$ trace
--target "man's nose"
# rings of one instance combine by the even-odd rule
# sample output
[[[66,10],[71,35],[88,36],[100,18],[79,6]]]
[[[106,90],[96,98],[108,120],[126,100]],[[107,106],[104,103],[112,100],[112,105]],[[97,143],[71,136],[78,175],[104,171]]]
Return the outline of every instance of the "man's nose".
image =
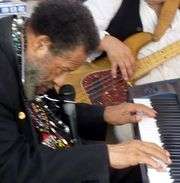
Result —
[[[68,73],[64,73],[54,78],[53,81],[56,88],[59,88],[64,84],[65,78],[67,74]]]

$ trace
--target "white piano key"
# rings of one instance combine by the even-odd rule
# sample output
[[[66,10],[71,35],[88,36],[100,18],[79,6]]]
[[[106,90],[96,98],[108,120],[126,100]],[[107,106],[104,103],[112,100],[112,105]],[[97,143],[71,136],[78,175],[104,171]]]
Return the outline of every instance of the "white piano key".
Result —
[[[150,168],[148,168],[148,175],[150,183],[157,183],[159,180],[159,182],[168,183],[172,183],[174,180],[170,177],[169,168],[168,170],[163,172],[159,172],[154,169]]]
[[[142,140],[148,142],[154,143],[162,147],[163,145],[162,141],[161,141],[159,132],[158,131],[158,127],[156,123],[157,121],[156,119],[149,117],[145,115],[140,114],[142,118],[142,120],[138,123],[141,139]],[[148,167],[148,173],[149,183],[155,183],[160,182],[167,183],[171,183],[174,181],[171,177],[171,176],[169,172],[169,168],[167,168],[167,171],[163,172],[159,172],[156,170]],[[152,107],[150,99],[136,98],[132,100],[134,100],[134,103],[144,104],[145,105],[152,108]]]

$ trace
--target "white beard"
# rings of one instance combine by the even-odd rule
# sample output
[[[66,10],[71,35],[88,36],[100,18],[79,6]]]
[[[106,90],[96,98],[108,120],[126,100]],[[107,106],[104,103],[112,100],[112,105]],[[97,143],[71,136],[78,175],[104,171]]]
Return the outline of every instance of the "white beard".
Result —
[[[39,84],[40,80],[40,76],[39,72],[40,73],[36,67],[31,64],[26,63],[25,72],[25,80],[24,87],[25,93],[28,99],[29,100],[33,100],[35,97],[36,93],[36,89]]]

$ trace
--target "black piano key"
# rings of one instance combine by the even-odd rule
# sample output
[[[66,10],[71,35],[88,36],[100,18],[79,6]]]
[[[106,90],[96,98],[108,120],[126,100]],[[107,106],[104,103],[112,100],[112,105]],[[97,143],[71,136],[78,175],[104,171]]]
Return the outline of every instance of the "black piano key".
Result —
[[[168,145],[164,144],[163,146],[164,148],[169,150],[170,148],[170,150],[179,149],[180,151],[180,145],[171,145],[173,144]]]
[[[161,141],[167,142],[169,139],[170,143],[173,142],[180,142],[180,137],[177,138],[176,136],[176,138],[172,137],[164,137],[161,135],[160,137]]]
[[[171,144],[172,145],[180,145],[180,142],[174,142],[168,139],[166,140],[161,141],[166,144],[167,144],[167,146]]]
[[[178,108],[172,107],[166,108],[168,107],[164,108],[159,109],[161,108],[155,108],[157,107],[154,108],[153,106],[154,111],[155,109],[157,113],[158,116],[158,114],[162,114],[163,115],[171,112],[172,113],[177,113],[178,114],[180,109]]]
[[[173,179],[178,180],[176,179],[180,179],[180,175],[173,175],[173,177],[172,175]]]
[[[170,169],[169,173],[170,172],[171,173],[175,173],[180,171],[179,169]],[[180,176],[180,173],[179,174]]]
[[[167,131],[170,129],[173,130],[175,129],[180,130],[180,126],[176,125],[174,126],[169,124],[168,127],[166,124],[165,127],[162,123],[162,125],[157,125],[161,127],[159,128]]]
[[[172,156],[174,155],[174,153],[170,153],[171,155]],[[172,157],[172,160],[173,159],[177,157]],[[180,154],[179,152],[178,157]],[[177,155],[177,154],[176,153],[176,155]]]
[[[161,105],[165,105],[169,104],[170,107],[170,105],[174,105],[178,106],[178,103],[176,101],[170,100],[166,101],[162,101],[158,100],[160,101],[156,100],[158,101],[151,101],[152,105],[157,106]]]
[[[158,107],[153,107],[153,109],[157,111],[157,115],[161,114],[164,115],[171,112],[172,113],[177,113],[178,115],[180,108],[178,107],[179,108],[175,107],[167,107],[161,108],[163,107],[157,108]]]
[[[167,115],[167,114],[162,115],[164,114],[158,115],[157,115],[156,119],[162,119],[163,121],[163,118],[171,119],[175,119],[173,118],[177,119],[175,120],[180,119],[180,114],[176,113],[172,114],[174,113],[171,113]]]
[[[168,144],[170,145],[164,144],[163,147],[169,150],[180,149],[180,145],[178,145]]]
[[[176,146],[178,149],[180,144],[172,143],[174,144],[170,143],[172,144],[166,144],[162,146],[168,150],[171,150],[171,147],[173,151],[175,148],[173,150],[172,146]],[[176,152],[178,152],[177,150]],[[163,143],[164,143],[164,142],[163,141]],[[178,154],[177,153],[177,155],[178,155]]]
[[[166,103],[164,104],[169,103],[173,103],[178,105],[178,101],[177,103],[176,99],[162,99],[164,100],[160,99],[157,99],[155,100],[151,98],[151,103],[153,104]]]
[[[159,121],[159,118],[156,122],[157,126],[161,127],[166,126],[173,127],[171,128],[176,127],[180,127],[180,119],[178,120],[171,119],[167,119],[164,121],[162,117]],[[168,128],[167,129],[168,131]]]
[[[172,182],[174,183],[180,183],[180,179],[177,179]]]
[[[173,132],[171,131],[176,132],[178,133],[179,132],[180,134],[180,130],[179,127],[174,128],[170,126],[171,127],[166,127],[168,126],[165,127],[163,126],[157,129],[160,134],[161,132],[162,137],[164,133],[169,132]]]
[[[172,164],[177,163],[177,165],[178,163],[180,167],[180,160],[178,159],[172,159],[172,163],[173,162]]]
[[[179,105],[175,102],[171,102],[170,100],[168,104],[168,102],[166,102],[162,103],[164,102],[160,103],[162,102],[156,103],[151,103],[152,107],[161,109],[161,105],[163,107],[167,106],[168,107],[179,107]]]
[[[171,112],[178,113],[178,112],[180,109],[180,107],[174,106],[170,106],[166,107],[168,106],[165,106],[161,107],[163,106],[154,107],[152,106],[154,110],[155,110],[159,113],[158,114],[162,113],[162,114],[166,112],[169,112],[168,110],[172,111]]]
[[[169,136],[161,135],[160,138],[162,142],[165,140],[170,140],[171,142],[171,138],[173,142],[174,138],[178,140],[179,140],[180,137],[174,136],[171,135],[173,134],[169,134]],[[167,135],[168,135],[168,134],[167,133]]]
[[[179,145],[179,142],[177,142],[177,143],[172,141],[168,139],[166,140],[162,140],[162,142],[163,144],[168,146],[169,145]]]
[[[173,138],[178,137],[176,138],[180,137],[180,133],[173,133],[175,134],[169,133],[165,133],[167,134],[160,134],[161,136],[166,137],[175,137]]]
[[[174,166],[176,167],[171,166],[172,164],[169,166],[167,166],[171,169],[170,170],[176,171],[176,170],[180,172],[180,166]]]
[[[174,152],[169,150],[168,151],[170,154],[170,158],[174,159],[179,157],[180,155],[180,151],[178,152],[179,151],[174,151]]]
[[[163,145],[164,144],[166,144],[167,148],[169,145],[180,145],[180,143],[178,142],[173,142],[170,140],[162,140]]]
[[[172,171],[171,169],[170,173],[172,176],[175,175],[180,175],[180,174],[179,170],[174,170]]]
[[[157,123],[157,126],[161,128],[166,128],[168,130],[169,127],[173,127],[171,128],[175,127],[174,128],[178,127],[176,128],[180,127],[180,121],[178,125],[178,123],[170,124],[172,123]]]
[[[171,155],[170,157],[172,160],[176,159],[180,160],[180,154],[179,156],[175,156]]]
[[[169,150],[170,154],[179,154],[180,153],[180,149],[169,149],[168,152]]]
[[[165,139],[161,138],[160,138],[162,143],[169,145],[170,144],[179,144],[179,141],[174,141],[168,138]]]
[[[171,166],[173,170],[174,167],[174,169],[178,167],[180,167],[180,162],[172,162],[174,163],[170,164],[170,168]]]
[[[169,167],[172,172],[178,171],[180,175],[180,171],[179,166],[180,168],[180,163],[175,164],[177,163],[175,162],[174,161],[171,167]]]
[[[170,125],[167,129],[167,126],[164,127],[163,125],[157,125],[159,126],[158,130],[167,131],[172,131],[176,130],[176,131],[180,132],[180,127],[179,126],[177,127],[173,127],[173,125]]]
[[[175,172],[171,172],[170,174],[174,179],[179,178],[180,178],[180,173]]]
[[[170,118],[166,117],[168,118],[156,118],[156,122],[159,126],[160,125],[164,123],[166,123],[169,124],[167,123],[172,124],[177,124],[177,125],[180,123],[180,119]]]
[[[155,102],[157,103],[151,102],[151,104],[153,107],[157,107],[158,108],[160,106],[171,106],[169,107],[174,106],[180,107],[179,106],[177,103],[178,102],[174,102],[170,101],[168,103],[166,100],[163,104],[163,102]]]
[[[164,135],[165,136],[166,134],[169,135],[167,134],[171,135],[172,133],[168,131],[165,132],[161,135]],[[175,135],[179,136],[179,132],[174,132],[173,136],[174,135]]]
[[[155,104],[153,105],[158,104],[165,104],[169,103],[170,104],[174,104],[178,105],[177,101],[174,99],[157,99],[155,100],[151,99],[152,104]]]
[[[173,124],[174,123],[178,125],[180,124],[180,118],[168,117],[169,116],[165,117],[158,117],[155,119],[157,124],[161,124],[159,125],[166,124]]]
[[[165,140],[169,139],[171,141],[179,141],[180,137],[180,136],[175,136],[175,133],[174,135],[170,134],[169,135],[167,134],[160,134],[160,138],[162,141]]]
[[[172,133],[180,133],[180,130],[178,129],[168,129],[168,131],[165,129],[160,129],[158,130],[161,134]]]
[[[152,106],[158,113],[156,118],[157,122],[156,122],[162,143],[164,144],[163,147],[169,151],[171,155],[172,164],[168,167],[170,167],[170,172],[171,176],[175,183],[180,183],[180,104],[178,100],[177,101],[177,96],[178,95],[174,94],[173,95],[161,96],[151,98]]]
[[[156,108],[152,108],[157,112],[157,116],[158,114],[167,115],[167,113],[174,113],[172,114],[177,113],[178,114],[180,110],[180,108],[169,108],[161,109],[161,110]]]
[[[169,172],[172,173],[177,174],[178,172],[180,176],[180,170],[179,169],[175,169],[171,168]]]
[[[174,110],[178,112],[178,111],[180,108],[180,106],[174,105],[152,105],[153,109],[163,112],[163,111],[167,111],[167,109],[172,110]]]
[[[174,167],[176,166],[173,166],[173,163],[170,169],[170,173],[171,172],[175,173],[178,172],[180,176],[180,167],[179,169],[180,166],[176,167],[178,166]]]
[[[179,127],[173,128],[174,127],[169,127],[168,129],[163,127],[163,125],[161,128],[157,129],[158,131],[162,133],[162,135],[167,132],[171,132],[174,133],[172,132],[177,133],[179,132],[180,134],[180,130]]]
[[[171,155],[180,155],[180,150],[177,149],[175,150],[170,149],[168,150]]]
[[[179,158],[180,158],[180,153],[178,154],[171,154],[170,158],[171,157],[172,159],[176,158],[174,159]]]
[[[177,122],[173,122],[175,123],[163,123],[165,124],[161,123],[156,123],[158,129],[161,128],[166,128],[168,130],[170,128],[176,127],[179,128],[180,127],[179,123],[178,125]]]

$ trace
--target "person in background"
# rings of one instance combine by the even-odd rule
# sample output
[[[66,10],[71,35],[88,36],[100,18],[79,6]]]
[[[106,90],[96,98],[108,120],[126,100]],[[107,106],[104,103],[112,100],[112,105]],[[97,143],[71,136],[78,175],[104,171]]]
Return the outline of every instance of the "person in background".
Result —
[[[84,3],[89,9],[93,15],[95,21],[100,33],[101,37],[101,43],[100,50],[105,51],[109,59],[112,64],[112,73],[115,78],[118,66],[120,69],[123,77],[126,81],[132,76],[135,70],[134,66],[135,60],[132,55],[131,50],[122,42],[127,38],[132,35],[139,32],[148,32],[153,33],[157,24],[160,11],[163,4],[166,0],[116,0],[110,0],[112,1],[104,0],[86,0]],[[148,44],[140,50],[138,58],[141,58],[151,54],[180,39],[180,10],[177,9],[175,16],[169,27],[166,32],[161,38],[158,42],[153,42]],[[156,81],[179,78],[180,76],[180,69],[179,71],[180,61],[179,63],[180,56],[176,56],[164,63],[160,66],[154,69],[148,74],[144,77],[136,82],[135,84],[142,84]]]
[[[0,179],[1,183],[10,183],[14,182],[23,183],[50,183],[69,182],[73,183],[92,182],[106,183],[110,182],[139,182],[138,172],[138,164],[146,164],[158,170],[162,170],[171,163],[169,152],[155,144],[144,142],[137,140],[133,140],[119,144],[106,144],[102,142],[106,129],[106,124],[120,125],[126,123],[137,123],[141,118],[139,112],[152,117],[156,115],[155,111],[143,105],[126,103],[120,105],[103,108],[98,106],[85,104],[76,104],[77,121],[78,135],[82,142],[77,144],[73,140],[71,127],[67,118],[64,114],[64,105],[61,103],[62,99],[58,94],[59,89],[61,89],[65,78],[68,73],[76,69],[86,60],[87,56],[99,47],[99,39],[93,19],[89,11],[82,4],[72,0],[60,1],[62,0],[46,0],[40,2],[29,19],[25,19],[21,17],[13,16],[0,19],[0,67],[1,71],[0,84]],[[115,175],[115,169],[120,171]],[[117,178],[112,178],[113,174]]]

